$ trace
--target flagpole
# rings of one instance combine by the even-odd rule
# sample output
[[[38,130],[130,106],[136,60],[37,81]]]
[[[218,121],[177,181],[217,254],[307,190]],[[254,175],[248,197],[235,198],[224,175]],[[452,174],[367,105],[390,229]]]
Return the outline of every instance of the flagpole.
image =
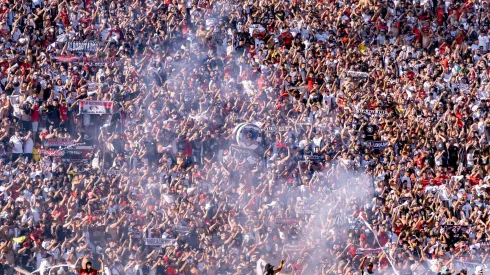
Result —
[[[362,216],[359,216],[359,217],[364,223],[367,227],[373,234],[377,243],[382,250],[384,251],[383,248],[379,242],[377,235],[377,234],[366,221]],[[399,275],[399,273],[396,269],[392,261],[391,256],[385,253],[386,257],[388,260],[393,269],[394,273],[397,275]]]

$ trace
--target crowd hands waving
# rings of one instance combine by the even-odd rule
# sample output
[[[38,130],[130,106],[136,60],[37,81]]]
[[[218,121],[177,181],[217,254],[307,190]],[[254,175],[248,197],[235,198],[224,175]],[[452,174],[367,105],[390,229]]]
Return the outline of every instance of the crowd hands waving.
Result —
[[[19,0],[0,3],[0,274],[144,274],[340,274],[344,275],[377,274],[488,274],[490,188],[489,184],[490,98],[490,17],[488,0],[385,1],[381,0],[331,1],[114,0]]]

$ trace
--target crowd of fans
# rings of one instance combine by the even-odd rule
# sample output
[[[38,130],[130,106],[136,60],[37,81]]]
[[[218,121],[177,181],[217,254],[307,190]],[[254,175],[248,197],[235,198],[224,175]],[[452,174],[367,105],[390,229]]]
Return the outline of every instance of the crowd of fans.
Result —
[[[490,243],[490,165],[490,8],[488,0],[404,1],[364,0],[323,1],[123,0],[11,0],[0,3],[0,275],[27,272],[58,274],[84,273],[88,262],[106,275],[181,274],[234,275],[250,274],[265,275],[277,265],[281,274],[363,275],[486,274]]]

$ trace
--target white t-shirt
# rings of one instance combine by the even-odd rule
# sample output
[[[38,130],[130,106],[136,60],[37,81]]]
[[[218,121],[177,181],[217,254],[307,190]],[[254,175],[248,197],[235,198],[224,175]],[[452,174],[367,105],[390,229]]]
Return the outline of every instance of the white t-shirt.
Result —
[[[32,138],[29,137],[25,142],[24,147],[24,153],[28,154],[32,154],[34,145],[34,143],[32,139]]]
[[[318,138],[314,137],[313,136],[312,142],[313,140],[313,150],[317,147],[319,147],[321,150],[321,144],[323,137]]]
[[[111,271],[111,275],[120,275],[119,271],[115,268],[112,268]]]
[[[488,50],[487,49],[487,46],[489,42],[490,41],[489,36],[480,34],[478,38],[478,46],[482,46],[484,51]]]
[[[262,275],[265,273],[263,273],[266,263],[266,261],[262,259],[259,259],[257,262],[256,271],[257,275]]]
[[[36,7],[37,6],[41,7],[42,5],[42,1],[40,0],[33,0],[32,3],[32,7]]]
[[[19,154],[23,153],[23,145],[22,140],[21,138],[14,135],[10,138],[9,143],[13,144],[13,147],[12,152],[15,154]]]
[[[40,215],[40,211],[37,207],[33,206],[32,208],[31,206],[31,214],[35,222],[38,222],[39,221],[41,217]]]

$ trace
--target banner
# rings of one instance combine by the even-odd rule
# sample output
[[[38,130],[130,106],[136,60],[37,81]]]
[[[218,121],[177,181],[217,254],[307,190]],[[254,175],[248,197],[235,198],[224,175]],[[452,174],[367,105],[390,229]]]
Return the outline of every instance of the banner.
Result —
[[[276,224],[294,224],[298,222],[298,219],[292,218],[278,218],[275,220]]]
[[[86,160],[90,158],[93,150],[93,146],[69,146],[69,147],[62,149],[63,153],[63,160],[67,161],[82,160]]]
[[[297,156],[301,159],[300,160],[316,162],[320,161],[324,161],[325,160],[325,156],[323,155],[304,155],[300,156]]]
[[[357,249],[356,250],[356,255],[376,255],[384,251],[383,250],[382,248],[376,248],[372,249],[368,248],[359,248]]]
[[[120,174],[122,172],[118,169],[103,169],[102,172],[103,174],[112,176],[116,176]]]
[[[192,228],[190,227],[178,225],[176,227],[175,225],[175,230],[180,233],[183,234],[189,233],[190,232]]]
[[[260,156],[259,156],[251,150],[242,148],[237,146],[231,146],[230,149],[230,153],[233,158],[240,161],[247,160],[250,164],[257,163],[260,161]]]
[[[334,226],[339,227],[349,226],[351,228],[355,227],[356,223],[356,219],[350,216],[349,216],[342,214],[338,214],[334,219]]]
[[[57,61],[60,62],[70,63],[79,61],[81,58],[82,57],[71,55],[58,55],[53,58]]]
[[[59,62],[70,63],[78,63],[89,66],[98,67],[103,67],[106,65],[111,65],[117,61],[115,57],[106,58],[92,57],[82,57],[74,55],[58,55],[54,57],[54,59]]]
[[[369,77],[369,73],[365,72],[355,71],[347,71],[347,76],[352,77],[363,78],[367,78]]]
[[[67,50],[71,52],[89,53],[93,53],[97,52],[98,46],[98,44],[94,41],[68,41],[67,44]]]
[[[78,160],[85,159],[89,159],[93,150],[93,146],[86,146],[85,143],[74,143],[70,145],[63,146],[59,149],[55,150],[56,149],[39,149],[39,153],[44,156],[55,157],[62,157],[64,161]]]
[[[39,149],[39,153],[44,156],[55,157],[62,157],[64,153],[64,152],[60,150],[48,149]]]
[[[300,252],[304,250],[305,248],[305,246],[297,245],[285,245],[283,248],[285,252]]]
[[[389,146],[389,141],[379,141],[367,140],[369,141],[365,141],[364,144],[365,146],[370,148],[373,149],[384,149],[384,148]]]
[[[170,246],[175,244],[176,243],[176,239],[172,239],[154,238],[146,238],[145,240],[145,244],[149,246]]]
[[[106,65],[110,65],[116,62],[116,58],[114,57],[107,58],[91,57],[82,57],[84,58],[80,61],[85,65],[97,67],[103,67]]]
[[[81,100],[79,103],[79,114],[108,114],[112,113],[113,102],[111,101],[97,101]]]
[[[312,210],[301,208],[296,207],[295,210],[296,213],[299,214],[311,215],[315,213],[315,212],[316,211]]]
[[[270,127],[266,127],[265,131],[269,133],[278,133],[276,132],[282,133],[290,131],[292,128],[292,126],[268,126]]]
[[[50,139],[46,139],[43,141],[44,147],[60,147],[73,145],[74,143],[73,139],[69,138],[52,138]]]
[[[383,110],[375,110],[361,109],[363,110],[359,110],[358,113],[373,115],[383,115],[388,113],[387,111]]]

